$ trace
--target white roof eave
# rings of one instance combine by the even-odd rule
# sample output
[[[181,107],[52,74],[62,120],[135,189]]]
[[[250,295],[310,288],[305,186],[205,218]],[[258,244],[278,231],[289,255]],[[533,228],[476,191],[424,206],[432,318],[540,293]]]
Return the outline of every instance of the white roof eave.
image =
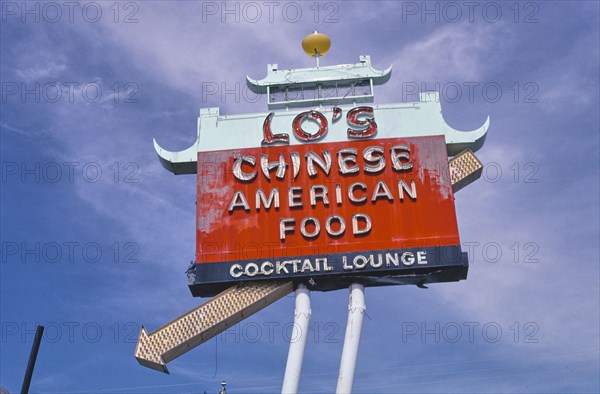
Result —
[[[376,105],[374,109],[379,129],[377,138],[401,138],[440,135],[445,137],[448,156],[453,156],[468,148],[475,152],[483,146],[490,124],[489,115],[481,126],[471,131],[459,131],[448,125],[443,117],[437,93],[428,93],[422,96],[423,100],[418,102]],[[175,174],[194,174],[197,170],[198,151],[236,150],[260,146],[261,134],[261,126],[268,113],[222,116],[217,109],[202,109],[198,124],[198,136],[195,142],[187,149],[177,152],[169,151],[161,147],[154,140],[154,147],[164,168]],[[345,135],[346,127],[345,122],[331,124],[327,137],[318,143],[347,141]],[[286,130],[295,116],[295,112],[278,112],[273,121],[273,129],[279,131]],[[328,119],[332,116],[332,108],[321,109]],[[290,144],[302,144],[291,139]]]
[[[306,84],[318,82],[326,82],[347,81],[365,79],[372,79],[374,85],[379,85],[385,83],[391,78],[392,66],[382,70],[374,69],[371,64],[369,56],[361,56],[361,62],[354,64],[328,66],[317,68],[307,68],[283,70],[277,69],[277,65],[268,65],[267,70],[267,76],[261,80],[257,80],[246,76],[248,88],[255,93],[267,93],[267,87],[274,86],[282,86],[294,84]]]

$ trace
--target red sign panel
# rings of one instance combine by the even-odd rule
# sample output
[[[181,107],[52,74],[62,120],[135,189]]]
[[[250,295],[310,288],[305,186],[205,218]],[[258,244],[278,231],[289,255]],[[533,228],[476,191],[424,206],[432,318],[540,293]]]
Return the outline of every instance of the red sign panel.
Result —
[[[401,268],[426,268],[444,263],[442,257],[426,256],[432,249],[449,246],[460,247],[453,195],[448,173],[446,146],[443,136],[369,140],[303,145],[274,146],[225,151],[198,152],[197,242],[196,255],[197,266],[205,268],[196,279],[196,283],[232,280],[269,279],[324,273],[356,273],[353,259],[357,252],[397,251],[395,255],[383,257],[392,268],[398,259],[402,259]],[[302,269],[302,256],[330,256],[329,260],[312,261],[310,268]],[[217,273],[211,271],[224,264],[227,270]],[[454,256],[458,264],[463,265],[461,258]],[[293,256],[299,259],[285,261]]]

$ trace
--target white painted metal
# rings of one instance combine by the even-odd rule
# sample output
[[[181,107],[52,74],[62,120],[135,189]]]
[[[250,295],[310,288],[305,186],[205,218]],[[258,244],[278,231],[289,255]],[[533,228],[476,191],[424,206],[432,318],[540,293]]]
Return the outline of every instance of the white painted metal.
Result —
[[[483,145],[490,122],[489,116],[482,126],[472,132],[465,132],[454,129],[446,123],[442,115],[438,92],[426,92],[420,94],[420,102],[388,104],[373,106],[378,129],[376,138],[391,138],[441,135],[445,136],[449,156],[453,156],[468,148],[475,152]],[[175,174],[187,174],[196,173],[197,152],[254,148],[260,146],[263,137],[262,126],[268,113],[240,115],[220,115],[218,108],[200,109],[197,139],[193,145],[186,149],[178,152],[172,152],[164,149],[154,140],[154,146],[164,167]],[[317,142],[311,142],[317,151],[319,143],[342,142],[347,140],[347,123],[344,118],[352,106],[342,107],[343,118],[333,124],[332,120],[333,108],[318,108],[328,120],[329,125],[327,135]],[[290,145],[305,144],[294,137],[292,130],[292,121],[300,111],[276,112],[271,123],[272,133],[286,133],[290,135]],[[307,121],[306,128],[311,133],[310,126],[316,126]]]
[[[294,326],[289,349],[286,367],[282,388],[282,394],[293,394],[297,393],[300,379],[305,347],[308,335],[310,317],[311,315],[310,292],[303,284],[299,284],[296,292]]]
[[[361,335],[364,312],[366,308],[364,294],[364,285],[354,283],[350,287],[348,322],[347,324],[337,385],[336,394],[346,394],[352,392],[355,371]]]
[[[361,54],[359,63],[353,64],[346,64],[320,67],[320,66],[310,68],[288,69],[279,70],[277,64],[267,64],[267,76],[260,80],[255,80],[247,76],[247,85],[253,92],[261,94],[267,93],[267,86],[274,86],[299,85],[309,83],[335,81],[350,81],[357,80],[372,79],[375,85],[379,85],[388,81],[391,76],[392,67],[382,70],[374,69],[371,64],[370,56]]]

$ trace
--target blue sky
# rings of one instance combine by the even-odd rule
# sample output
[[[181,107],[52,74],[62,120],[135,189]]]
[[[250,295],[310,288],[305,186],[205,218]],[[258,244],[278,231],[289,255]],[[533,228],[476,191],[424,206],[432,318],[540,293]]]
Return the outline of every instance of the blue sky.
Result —
[[[184,271],[194,256],[195,177],[171,175],[161,167],[151,144],[154,137],[165,149],[180,150],[194,142],[199,107],[219,107],[223,115],[266,111],[266,102],[245,90],[245,75],[263,78],[267,63],[278,63],[281,68],[310,67],[313,63],[300,49],[301,38],[316,29],[331,35],[333,44],[322,64],[355,63],[361,54],[370,54],[375,68],[395,67],[390,82],[375,89],[377,104],[414,100],[413,87],[441,88],[444,117],[453,128],[469,130],[480,126],[489,114],[492,121],[485,146],[477,154],[487,166],[483,178],[456,194],[456,206],[462,245],[473,253],[467,281],[433,285],[427,290],[410,287],[367,288],[367,308],[355,383],[355,392],[599,392],[599,347],[599,2],[476,2],[472,9],[463,3],[379,1],[322,2],[230,3],[226,14],[222,2],[75,2],[71,13],[64,3],[1,2],[1,214],[0,315],[1,326],[0,385],[14,392],[19,391],[37,322],[47,326],[31,388],[36,393],[80,392],[137,393],[216,391],[224,378],[231,392],[277,392],[281,386],[294,299],[289,296],[169,364],[170,376],[139,366],[133,355],[140,325],[152,330],[202,302],[190,296]],[[300,389],[304,392],[332,392],[336,382],[347,312],[347,291],[312,294],[312,318]],[[207,94],[209,86],[238,92],[224,96]]]

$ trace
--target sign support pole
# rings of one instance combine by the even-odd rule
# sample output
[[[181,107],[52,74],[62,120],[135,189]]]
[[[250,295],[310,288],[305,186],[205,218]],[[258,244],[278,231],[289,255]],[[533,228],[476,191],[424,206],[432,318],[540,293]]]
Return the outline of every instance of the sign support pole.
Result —
[[[350,286],[348,323],[346,330],[336,392],[338,394],[344,394],[351,393],[353,385],[361,333],[365,308],[364,285],[355,283]]]
[[[283,384],[281,394],[297,394],[302,366],[305,347],[308,335],[310,316],[311,316],[310,293],[304,284],[299,284],[295,292],[296,296],[295,303],[295,315],[294,320],[293,333],[291,338]]]

